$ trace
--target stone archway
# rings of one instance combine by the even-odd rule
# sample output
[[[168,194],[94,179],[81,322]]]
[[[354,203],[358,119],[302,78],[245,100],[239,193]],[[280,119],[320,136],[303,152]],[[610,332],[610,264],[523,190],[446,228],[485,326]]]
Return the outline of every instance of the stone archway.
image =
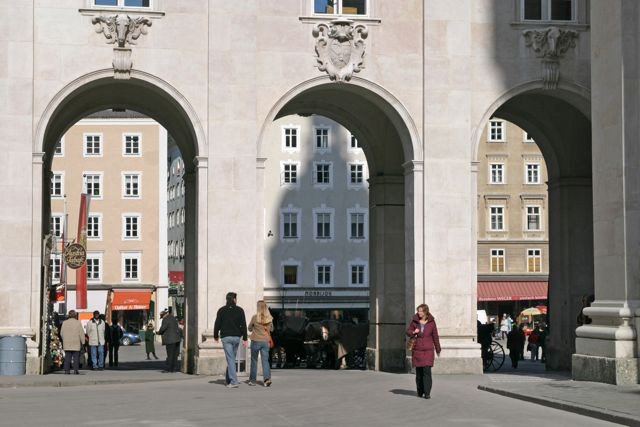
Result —
[[[476,129],[473,142],[473,158],[477,161],[480,133],[490,118],[495,117],[510,121],[525,130],[538,144],[548,168],[549,181],[548,186],[549,249],[549,309],[548,313],[549,333],[547,344],[547,368],[555,370],[570,370],[576,339],[576,319],[582,307],[582,297],[593,293],[594,285],[593,258],[593,216],[592,193],[590,94],[586,88],[568,83],[561,83],[557,90],[544,90],[542,82],[532,82],[514,88],[502,95],[487,111]]]
[[[188,363],[186,368],[189,373],[195,371],[199,338],[206,327],[207,321],[206,301],[198,296],[206,293],[207,284],[206,239],[198,236],[207,236],[207,169],[208,149],[204,131],[195,111],[183,95],[168,83],[150,74],[133,70],[129,80],[114,80],[112,68],[87,74],[70,83],[54,96],[44,111],[38,123],[34,139],[32,169],[33,185],[33,219],[40,217],[41,221],[33,220],[32,230],[34,253],[41,253],[42,236],[48,231],[48,219],[50,212],[49,177],[55,144],[69,128],[86,115],[108,108],[120,108],[138,111],[156,120],[174,137],[185,161],[185,202],[186,206],[185,257],[185,279],[187,296],[186,311],[187,325],[186,342]],[[32,262],[32,287],[42,290],[40,266],[42,262],[39,257]],[[41,298],[32,298],[32,304],[38,305]],[[39,319],[32,317],[32,324],[39,325]],[[36,313],[41,311],[37,306]]]
[[[264,188],[264,159],[263,151],[265,128],[278,118],[294,114],[308,115],[317,114],[330,118],[350,130],[362,144],[369,166],[370,184],[370,233],[370,307],[369,366],[378,370],[399,371],[406,369],[404,330],[406,319],[413,313],[416,303],[424,302],[423,217],[423,202],[422,143],[412,119],[402,104],[391,93],[368,81],[354,76],[350,83],[340,84],[332,83],[328,77],[318,77],[297,85],[277,101],[264,121],[258,141],[258,189]],[[257,218],[259,230],[263,219],[264,195],[260,192]],[[264,277],[264,260],[258,256],[259,272],[258,277]],[[265,248],[261,245],[257,251],[262,254]]]

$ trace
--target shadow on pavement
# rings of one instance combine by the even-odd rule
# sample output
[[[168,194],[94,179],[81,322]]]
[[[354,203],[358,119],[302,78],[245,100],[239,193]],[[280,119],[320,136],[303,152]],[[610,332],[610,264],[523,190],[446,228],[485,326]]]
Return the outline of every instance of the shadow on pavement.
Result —
[[[390,392],[397,395],[401,395],[415,397],[413,398],[417,397],[417,392],[413,390],[397,389],[393,389],[388,391]]]
[[[224,385],[226,385],[226,381],[223,379],[219,379],[217,380],[209,381],[209,384]]]

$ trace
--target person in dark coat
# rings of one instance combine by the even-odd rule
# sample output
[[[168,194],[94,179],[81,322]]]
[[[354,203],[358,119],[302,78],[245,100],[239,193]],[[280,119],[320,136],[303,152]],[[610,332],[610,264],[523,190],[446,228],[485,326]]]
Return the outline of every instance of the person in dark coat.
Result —
[[[178,357],[181,338],[178,323],[175,317],[165,309],[161,314],[162,320],[161,326],[157,333],[157,334],[162,336],[162,344],[166,346],[167,358],[166,372],[172,373],[177,371],[178,366],[177,359]]]
[[[235,362],[238,348],[241,340],[245,348],[248,346],[247,337],[247,328],[245,314],[243,309],[237,305],[237,294],[233,292],[229,292],[226,296],[226,304],[218,310],[214,325],[214,341],[217,343],[221,338],[227,364],[227,368],[225,377],[228,388],[237,388],[239,384],[235,367]]]
[[[123,336],[123,331],[117,320],[113,320],[111,325],[109,329],[109,343],[109,367],[115,366],[116,368],[118,365],[118,354],[121,340]]]
[[[439,357],[441,349],[438,332],[434,317],[429,313],[429,308],[426,304],[422,304],[417,307],[417,312],[413,317],[406,331],[406,335],[411,338],[415,336],[416,340],[415,346],[412,352],[412,363],[416,373],[417,395],[426,399],[430,399],[432,384],[431,369],[434,363],[434,350]]]
[[[147,357],[147,360],[150,360],[150,354],[152,354],[157,361],[158,358],[155,352],[155,336],[153,324],[150,321],[146,328],[145,335],[145,349]]]
[[[517,369],[524,343],[525,339],[525,336],[521,326],[519,327],[514,327],[508,335],[507,338],[507,347],[509,350],[509,354],[513,368]]]

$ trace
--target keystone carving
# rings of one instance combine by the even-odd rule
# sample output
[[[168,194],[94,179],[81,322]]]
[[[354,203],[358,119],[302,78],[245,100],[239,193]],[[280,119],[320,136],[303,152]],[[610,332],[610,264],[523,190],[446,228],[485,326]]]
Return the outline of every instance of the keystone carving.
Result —
[[[349,81],[355,72],[359,72],[364,68],[365,40],[368,36],[368,30],[363,24],[354,25],[353,21],[346,19],[336,19],[327,24],[321,23],[315,26],[312,31],[312,35],[316,39],[315,50],[318,69],[327,73],[332,81],[341,82]]]
[[[137,39],[142,35],[147,34],[149,28],[152,24],[151,20],[144,17],[132,18],[128,15],[112,15],[110,16],[98,16],[92,19],[92,24],[94,24],[96,33],[104,35],[108,44],[118,44],[114,49],[114,58],[112,63],[114,70],[114,79],[129,79],[133,63],[131,59],[132,50],[129,46],[137,44]]]
[[[554,27],[550,27],[545,29],[533,29],[523,31],[526,46],[531,48],[542,61],[542,68],[543,72],[542,79],[544,83],[544,88],[548,90],[556,89],[560,78],[559,65],[559,61],[568,50],[576,46],[575,40],[578,36],[578,32],[571,30]]]

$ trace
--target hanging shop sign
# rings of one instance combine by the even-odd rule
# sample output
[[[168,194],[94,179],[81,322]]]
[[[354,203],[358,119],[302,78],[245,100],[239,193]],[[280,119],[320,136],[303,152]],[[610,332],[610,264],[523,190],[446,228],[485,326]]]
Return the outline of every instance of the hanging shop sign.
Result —
[[[86,250],[84,246],[78,243],[74,243],[67,246],[65,250],[65,254],[64,258],[66,263],[70,268],[75,269],[81,268],[84,264],[86,260]]]

